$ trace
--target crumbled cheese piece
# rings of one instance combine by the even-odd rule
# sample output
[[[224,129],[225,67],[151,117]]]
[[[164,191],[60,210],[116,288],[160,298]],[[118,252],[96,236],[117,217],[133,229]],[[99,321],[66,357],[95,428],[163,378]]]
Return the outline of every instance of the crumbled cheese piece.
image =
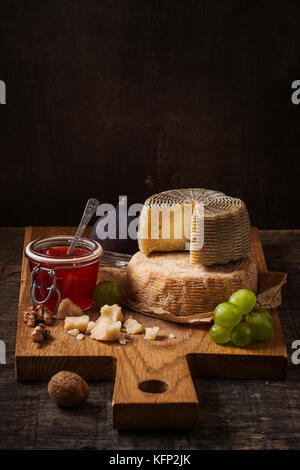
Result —
[[[80,332],[79,329],[72,329],[67,331],[69,335],[70,334],[71,336],[75,336],[79,335]]]
[[[171,333],[170,335],[169,333],[169,338],[174,339],[172,338],[176,338],[176,336],[175,335]]]
[[[67,298],[65,298],[60,302],[56,316],[57,319],[64,319],[68,316],[77,317],[84,315],[82,309]]]
[[[104,319],[107,319],[114,322],[120,321],[122,322],[123,321],[123,317],[122,310],[120,306],[116,304],[110,306],[109,305],[105,305],[101,308],[100,313],[101,311],[101,316],[96,320],[96,324],[97,324]]]
[[[110,321],[107,321],[107,319],[103,320],[105,321],[100,321],[93,329],[91,333],[91,337],[94,339],[104,341],[115,341],[119,339],[121,327],[122,326],[121,321],[114,322]]]
[[[104,305],[101,309],[101,314],[91,332],[91,337],[97,340],[102,341],[115,341],[119,339],[121,330],[123,317],[122,310],[120,306],[116,304],[112,305]]]
[[[143,327],[138,321],[134,319],[129,317],[125,322],[124,325],[125,328],[127,333],[130,334],[135,334],[142,333],[143,331]]]
[[[158,335],[159,327],[156,326],[151,328],[146,328],[145,333],[145,339],[150,340],[156,340]]]
[[[91,334],[91,332],[96,325],[97,324],[93,321],[89,321],[87,328],[85,333],[87,334]]]
[[[131,342],[130,338],[128,338],[124,336],[123,336],[119,338],[119,343],[123,345],[130,343],[131,343]]]
[[[79,341],[84,339],[85,335],[81,333],[77,335],[76,337],[77,341],[78,339]]]
[[[96,320],[96,324],[93,328],[91,332],[91,337],[97,340],[108,341],[115,341],[119,339],[121,330],[123,317],[121,307],[116,304],[110,306],[105,304],[101,309],[101,316]]]
[[[87,328],[89,321],[89,316],[87,315],[83,315],[79,317],[66,317],[65,320],[64,329],[67,330],[77,329],[81,332],[85,332]]]

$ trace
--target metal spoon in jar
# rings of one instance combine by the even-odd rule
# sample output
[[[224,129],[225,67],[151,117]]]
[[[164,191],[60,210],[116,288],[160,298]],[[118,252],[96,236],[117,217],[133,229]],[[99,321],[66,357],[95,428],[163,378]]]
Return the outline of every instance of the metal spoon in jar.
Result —
[[[73,240],[67,252],[67,255],[71,255],[78,241],[90,220],[91,219],[100,203],[99,202],[98,200],[94,198],[90,198],[87,202],[83,215],[75,235]]]

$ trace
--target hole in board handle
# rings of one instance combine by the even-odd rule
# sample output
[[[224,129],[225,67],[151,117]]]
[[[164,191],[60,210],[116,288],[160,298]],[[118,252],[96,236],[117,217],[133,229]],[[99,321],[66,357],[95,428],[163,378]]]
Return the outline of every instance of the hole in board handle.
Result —
[[[168,384],[162,381],[156,380],[148,380],[139,383],[138,388],[142,391],[148,393],[163,393],[167,391],[169,387],[168,388]]]

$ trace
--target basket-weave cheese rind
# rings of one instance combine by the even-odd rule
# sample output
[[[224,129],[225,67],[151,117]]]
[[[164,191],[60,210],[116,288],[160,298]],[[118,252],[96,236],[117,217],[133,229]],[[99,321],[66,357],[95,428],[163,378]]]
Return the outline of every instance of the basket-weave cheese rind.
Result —
[[[251,231],[249,218],[246,206],[240,199],[227,196],[220,192],[197,188],[195,189],[181,189],[168,191],[151,196],[145,203],[140,217],[138,238],[140,251],[146,254],[154,252],[184,251],[190,248],[190,263],[195,264],[223,264],[245,258],[250,253]]]
[[[177,316],[187,316],[212,311],[220,302],[227,301],[231,294],[242,287],[257,292],[257,269],[255,261],[248,257],[243,260],[222,265],[207,266],[203,265],[192,265],[189,261],[189,254],[185,252],[164,253],[154,253],[147,256],[141,252],[137,252],[130,261],[127,268],[127,284],[128,296],[140,309],[155,313],[159,309]]]

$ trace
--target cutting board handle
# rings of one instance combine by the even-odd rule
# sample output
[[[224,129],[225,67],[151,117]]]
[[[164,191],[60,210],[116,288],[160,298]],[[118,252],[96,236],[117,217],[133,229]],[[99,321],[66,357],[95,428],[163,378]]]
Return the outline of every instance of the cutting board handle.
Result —
[[[147,356],[143,350],[143,357],[140,350],[133,358],[130,353],[126,354],[126,348],[124,348],[124,354],[118,358],[113,399],[113,426],[118,429],[156,429],[191,428],[196,424],[198,411],[198,401],[188,365],[185,357],[168,358],[168,354],[164,357],[160,357],[160,366],[157,365],[157,353]]]

